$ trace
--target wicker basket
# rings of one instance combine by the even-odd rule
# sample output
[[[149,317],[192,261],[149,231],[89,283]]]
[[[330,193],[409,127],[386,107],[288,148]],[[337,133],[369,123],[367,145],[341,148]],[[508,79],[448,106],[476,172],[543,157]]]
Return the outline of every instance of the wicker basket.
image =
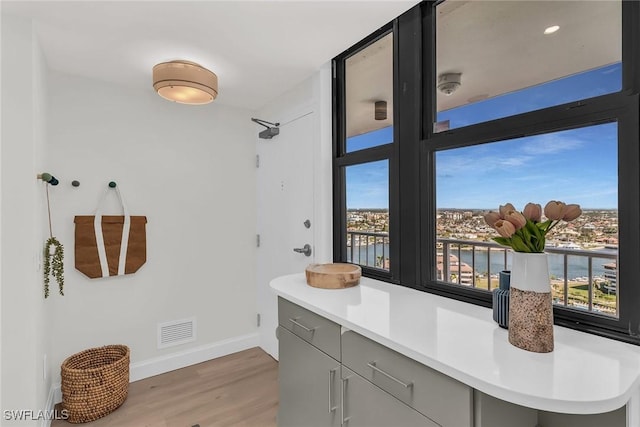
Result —
[[[107,415],[119,407],[126,399],[128,394],[130,349],[123,345],[110,345],[102,347],[88,349],[68,357],[61,365],[61,388],[63,400],[62,405],[68,412],[68,421],[72,423],[80,423],[92,421]]]

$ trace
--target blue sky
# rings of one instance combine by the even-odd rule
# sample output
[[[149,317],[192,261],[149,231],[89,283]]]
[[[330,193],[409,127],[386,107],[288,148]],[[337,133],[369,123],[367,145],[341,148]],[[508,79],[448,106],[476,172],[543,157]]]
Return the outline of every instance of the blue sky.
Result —
[[[388,208],[389,193],[388,182],[389,171],[388,166],[388,159],[359,165],[349,166],[346,169],[347,195],[347,209],[376,208]]]
[[[436,152],[436,208],[474,208],[495,209],[501,204],[511,202],[520,210],[529,201],[544,205],[548,200],[559,200],[569,203],[578,203],[584,208],[617,208],[617,123],[609,123],[600,125],[444,151]],[[621,64],[608,66],[479,102],[438,113],[437,121],[450,120],[451,129],[611,92],[619,91],[621,87]],[[380,161],[347,168],[347,208],[388,208],[388,161]],[[390,142],[393,135],[391,126],[370,133],[349,138],[347,142],[348,152]]]

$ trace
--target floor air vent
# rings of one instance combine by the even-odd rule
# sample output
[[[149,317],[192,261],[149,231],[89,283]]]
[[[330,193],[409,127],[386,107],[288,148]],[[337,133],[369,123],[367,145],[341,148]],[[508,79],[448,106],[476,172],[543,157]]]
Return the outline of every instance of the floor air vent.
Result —
[[[184,319],[158,324],[157,343],[158,348],[162,348],[174,346],[190,342],[195,341],[196,337],[195,318],[190,318],[188,319]]]

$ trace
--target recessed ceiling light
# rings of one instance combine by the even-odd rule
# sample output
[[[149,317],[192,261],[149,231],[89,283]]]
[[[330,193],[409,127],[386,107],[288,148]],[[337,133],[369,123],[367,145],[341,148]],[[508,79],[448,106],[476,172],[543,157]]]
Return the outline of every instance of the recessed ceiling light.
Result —
[[[560,27],[558,25],[554,25],[554,26],[547,27],[544,31],[544,34],[547,35],[554,33],[559,30]]]

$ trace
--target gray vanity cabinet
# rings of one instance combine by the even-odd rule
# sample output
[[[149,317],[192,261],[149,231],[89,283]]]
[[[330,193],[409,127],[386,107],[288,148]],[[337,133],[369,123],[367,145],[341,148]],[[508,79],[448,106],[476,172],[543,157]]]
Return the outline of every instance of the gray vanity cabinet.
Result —
[[[280,402],[278,416],[278,426],[283,427],[504,427],[629,427],[627,406],[603,414],[577,415],[553,413],[520,406],[489,396],[362,335],[347,329],[324,317],[280,297],[278,301],[279,371]]]
[[[323,349],[333,353],[336,348],[339,356],[340,327],[335,324],[285,300],[279,299],[280,325],[278,329],[279,349],[279,394],[278,427],[328,427],[341,425],[341,379],[340,362],[327,354]],[[318,347],[310,343],[315,343]]]
[[[279,331],[279,391],[280,401],[278,415],[278,423],[279,427],[326,426],[340,426],[340,363],[325,354],[282,327]]]
[[[469,427],[470,400],[471,392],[469,388],[435,372],[355,333],[344,330],[337,324],[289,301],[279,298],[278,302],[279,374],[279,389],[280,401],[278,415],[278,426],[283,427],[339,426],[350,427],[400,426],[431,427]],[[403,378],[411,378],[411,384],[405,384],[386,373],[383,368]]]
[[[343,391],[343,406],[341,416],[346,427],[387,427],[391,426],[432,427],[440,427],[436,423],[382,390],[349,369],[342,367]]]

